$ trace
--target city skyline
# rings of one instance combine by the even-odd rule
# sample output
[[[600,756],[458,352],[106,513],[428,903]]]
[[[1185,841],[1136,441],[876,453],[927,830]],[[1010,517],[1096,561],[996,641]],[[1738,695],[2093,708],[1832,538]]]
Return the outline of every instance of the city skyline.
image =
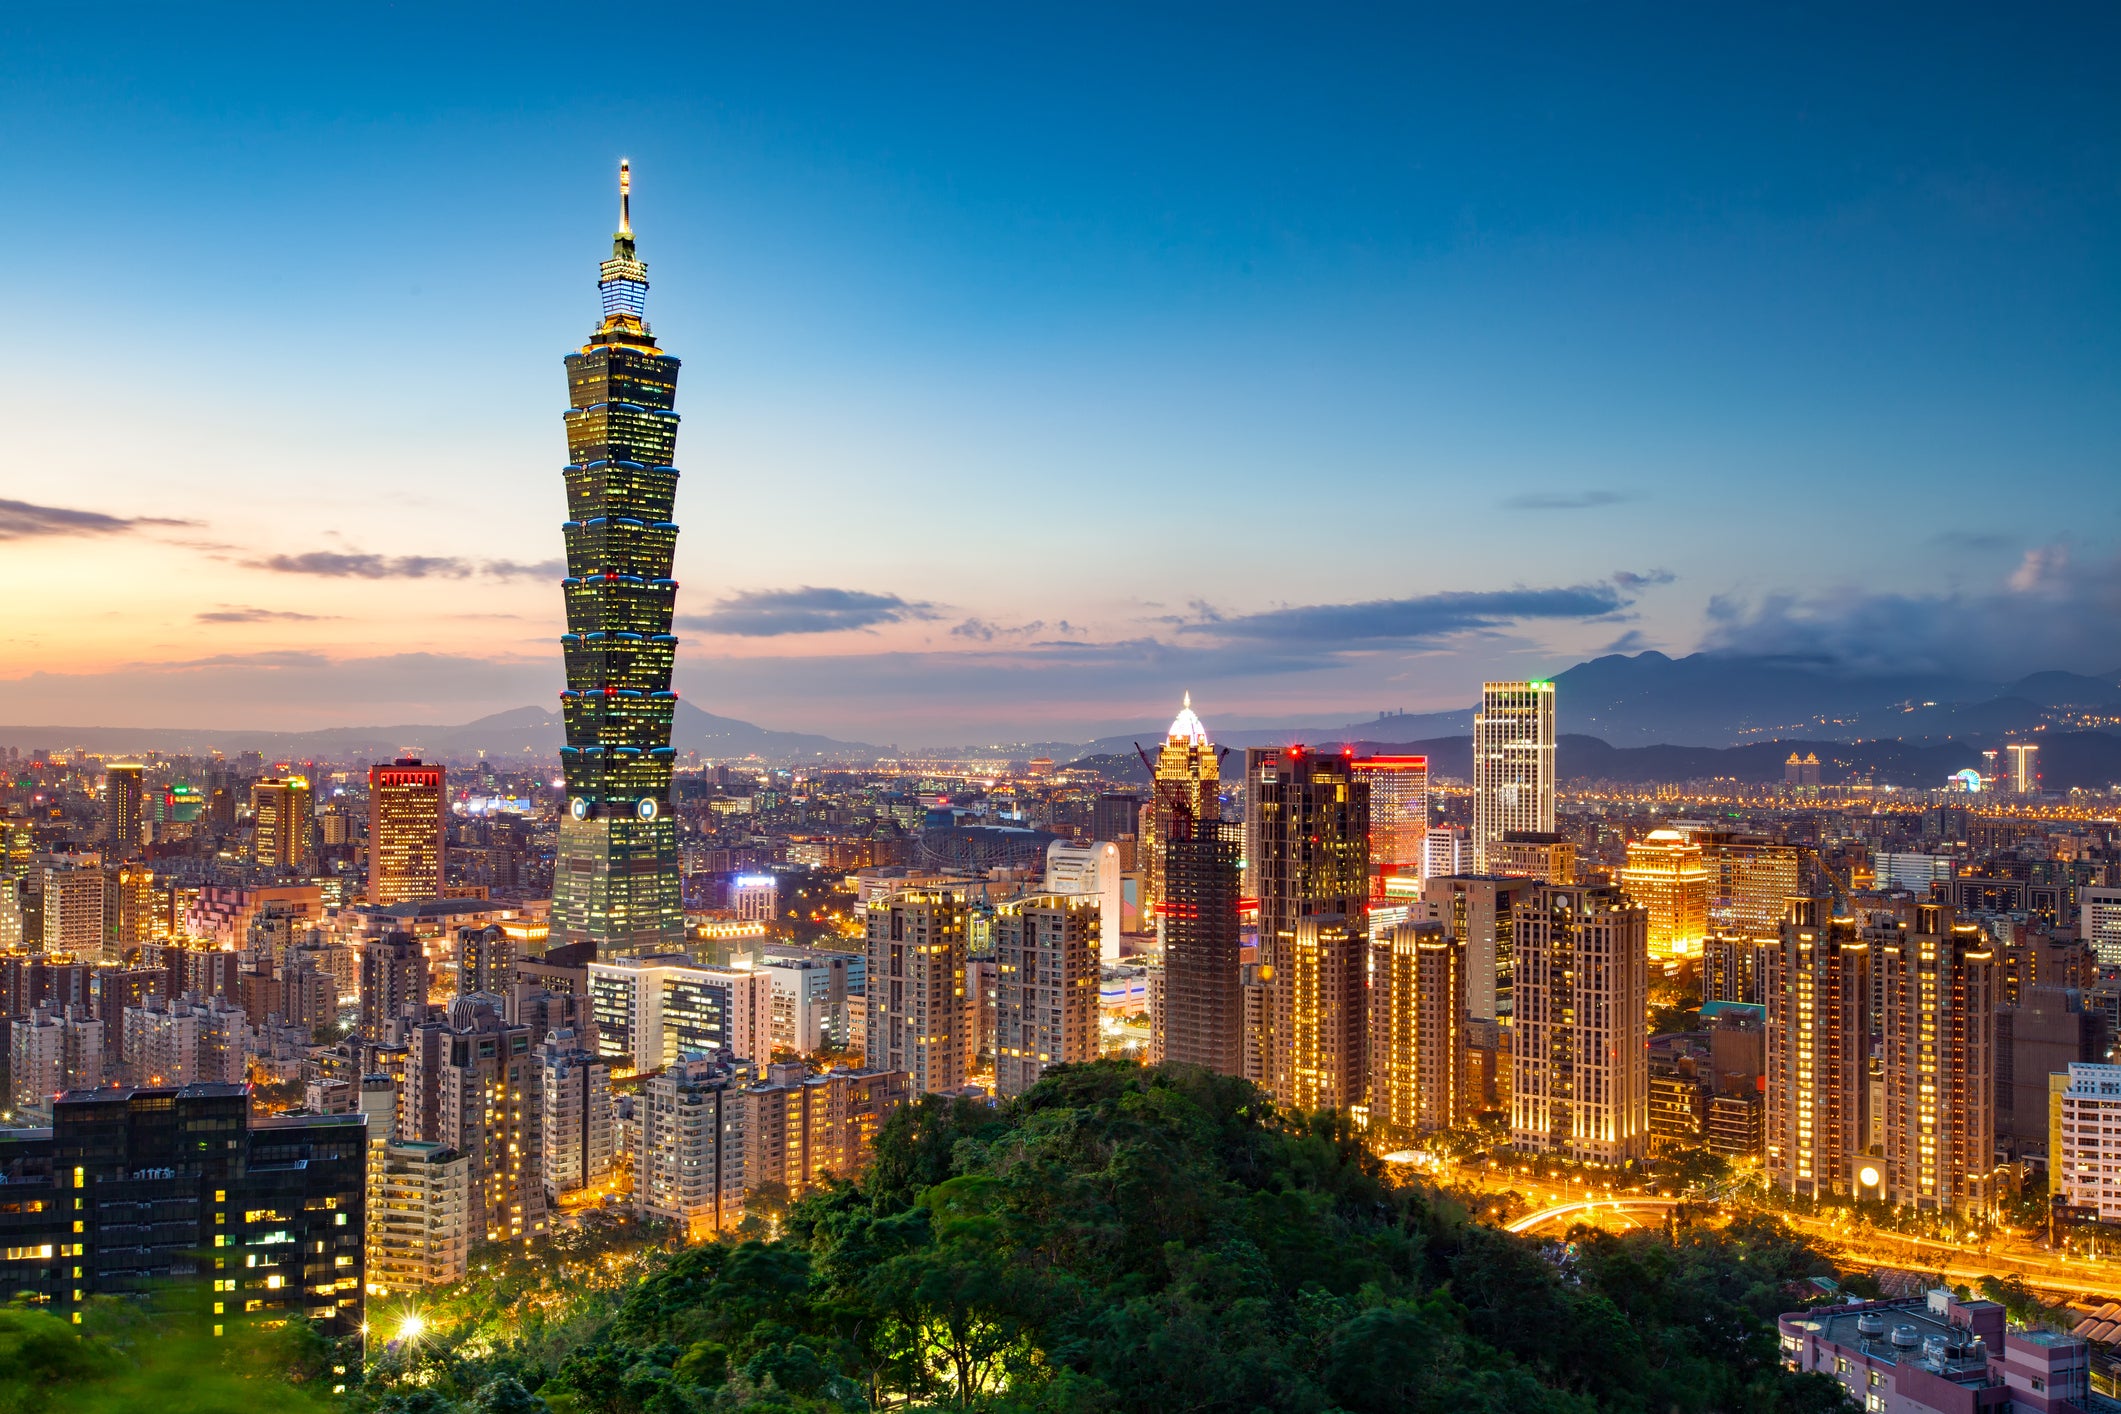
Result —
[[[691,332],[693,436],[677,520],[716,523],[678,552],[679,691],[700,707],[770,727],[884,742],[1072,735],[1160,713],[1186,687],[1226,719],[1465,707],[1483,679],[1537,678],[1604,651],[1725,649],[2086,671],[2111,670],[2117,451],[2112,98],[2090,65],[2112,21],[1980,18],[1944,36],[1858,19],[1820,46],[1803,15],[1610,24],[1556,11],[1538,28],[1342,18],[1289,36],[1257,9],[1208,34],[1173,16],[1139,18],[1121,55],[1073,24],[939,12],[907,34],[849,14],[827,35],[730,15],[680,22],[665,52],[635,57],[633,98],[591,123],[563,75],[576,56],[529,17],[480,29],[480,66],[408,30],[315,16],[249,27],[230,9],[189,25],[156,13],[93,46],[46,17],[9,17],[4,108],[16,130],[45,135],[0,155],[17,190],[50,194],[41,219],[9,222],[0,288],[22,329],[93,328],[95,378],[18,337],[4,354],[22,461],[0,491],[0,592],[38,609],[9,623],[0,722],[275,729],[440,722],[556,700],[561,609],[550,588],[558,499],[544,391],[586,308],[573,262],[607,227],[610,164],[633,158],[667,321]],[[1256,510],[1295,498],[1321,519],[1395,512],[1364,553],[1260,560]],[[480,353],[427,401],[399,395],[405,350],[474,327]],[[1150,551],[1163,497],[1204,547],[1182,562]],[[1994,491],[2030,483],[2069,516],[2021,515]],[[1750,63],[1725,93],[1699,56],[1741,45]],[[228,415],[230,363],[200,350],[236,351],[244,413]],[[1068,549],[1047,566],[1023,551],[1047,536]],[[2029,603],[2053,632],[2013,634]],[[72,273],[50,277],[56,229]]]

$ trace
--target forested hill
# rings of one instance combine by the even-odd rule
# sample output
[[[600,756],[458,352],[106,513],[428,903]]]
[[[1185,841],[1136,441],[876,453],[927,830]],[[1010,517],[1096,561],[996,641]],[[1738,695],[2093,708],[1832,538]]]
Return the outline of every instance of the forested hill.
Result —
[[[1378,1162],[1329,1119],[1287,1128],[1249,1084],[1192,1070],[1105,1063],[1053,1072],[1029,1096],[998,1109],[931,1098],[892,1119],[865,1181],[798,1202],[776,1240],[694,1247],[659,1261],[602,1316],[547,1322],[504,1311],[494,1326],[387,1358],[354,1406],[394,1414],[526,1414],[544,1405],[559,1414],[777,1414],[893,1408],[1010,1411],[1265,1412],[1530,1411],[1801,1411],[1839,1408],[1831,1382],[1781,1372],[1769,1323],[1787,1280],[1830,1268],[1775,1229],[1589,1239],[1561,1266],[1535,1243],[1471,1224],[1444,1203],[1390,1181]]]

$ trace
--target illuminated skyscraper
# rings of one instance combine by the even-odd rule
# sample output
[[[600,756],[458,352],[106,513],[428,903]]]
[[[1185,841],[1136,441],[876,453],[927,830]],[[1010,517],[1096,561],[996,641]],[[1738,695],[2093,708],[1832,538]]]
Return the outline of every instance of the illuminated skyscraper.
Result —
[[[996,1094],[1006,1098],[1026,1092],[1048,1066],[1096,1060],[1099,1047],[1099,913],[1096,901],[1079,895],[1031,896],[1002,905],[995,920],[995,946],[998,971],[995,1048]]]
[[[1661,959],[1698,956],[1707,933],[1710,874],[1700,845],[1677,830],[1659,829],[1627,845],[1628,864],[1619,872],[1619,882],[1630,897],[1648,911],[1650,955]]]
[[[1381,880],[1388,874],[1421,874],[1428,823],[1428,761],[1426,756],[1374,756],[1356,760],[1355,769],[1370,784],[1370,848],[1372,873],[1380,882],[1373,892],[1382,895]]]
[[[683,946],[684,932],[674,822],[669,813],[673,751],[669,739],[676,696],[669,688],[676,640],[670,632],[676,588],[670,573],[678,528],[671,518],[678,473],[673,461],[678,417],[672,409],[680,361],[659,350],[644,319],[647,280],[630,225],[630,169],[622,162],[620,221],[611,256],[600,268],[601,323],[585,347],[566,358],[569,387],[565,604],[566,608],[563,770],[569,796],[557,846],[551,940],[555,945],[591,942],[606,956],[664,953]]]
[[[1473,873],[1492,873],[1491,852],[1509,830],[1551,833],[1555,830],[1556,721],[1554,684],[1546,681],[1484,683],[1482,705],[1475,718],[1473,738]]]
[[[1153,909],[1164,900],[1166,890],[1163,842],[1173,834],[1173,817],[1183,806],[1197,822],[1219,819],[1219,760],[1202,723],[1192,709],[1188,691],[1155,760],[1151,800],[1143,806],[1139,857],[1147,862],[1143,907]]]
[[[112,764],[106,769],[105,812],[105,839],[120,858],[139,845],[142,831],[144,794],[143,769],[139,764]]]
[[[1580,1161],[1613,1164],[1648,1155],[1648,921],[1646,912],[1615,888],[1534,885],[1515,911],[1516,970],[1514,979],[1512,1144],[1521,1151],[1555,1153]]]
[[[1895,1203],[1929,1209],[1974,1211],[1985,1207],[1995,1194],[1996,967],[1994,949],[1975,924],[1957,924],[1949,906],[1923,903],[1915,908],[1913,926],[1897,929],[1878,949],[1883,1015],[1884,1124],[1886,1196]]]
[[[1165,839],[1163,853],[1167,894],[1160,922],[1163,939],[1164,976],[1161,1006],[1155,1018],[1165,1060],[1200,1065],[1225,1075],[1244,1074],[1244,1004],[1241,990],[1240,857],[1243,831],[1234,823],[1212,820],[1193,824],[1190,832]]]
[[[866,1054],[871,1068],[906,1071],[914,1093],[951,1093],[963,1086],[976,1048],[974,1005],[967,988],[967,910],[961,894],[945,890],[908,890],[870,904],[867,911],[867,1013]]]
[[[1256,748],[1247,751],[1245,796],[1248,881],[1258,898],[1261,977],[1267,988],[1265,1031],[1258,1041],[1273,1096],[1282,1104],[1352,1104],[1360,1098],[1365,1040],[1359,986],[1369,891],[1369,790],[1350,757],[1292,746],[1284,749]],[[1354,1016],[1344,1015],[1345,963],[1358,979]],[[1305,928],[1306,919],[1335,919],[1332,927]]]
[[[2039,788],[2039,775],[2037,763],[2038,744],[2008,743],[2005,748],[2008,758],[2008,784],[2011,792],[2020,795],[2037,795]]]
[[[1882,1179],[1883,1162],[1866,1158],[1871,1125],[1868,1075],[1873,997],[1873,950],[1852,919],[1831,917],[1827,899],[1791,898],[1778,941],[1771,943],[1761,992],[1768,1004],[1767,1073],[1767,1175],[1777,1186],[1810,1198],[1860,1190],[1877,1197]]]
[[[446,841],[444,817],[446,779],[444,766],[423,764],[418,758],[400,758],[390,765],[372,765],[369,775],[368,901],[373,905],[441,898],[444,879]]]
[[[1372,1128],[1393,1139],[1411,1137],[1415,1132],[1450,1128],[1458,1122],[1464,1106],[1466,1062],[1465,990],[1466,948],[1442,923],[1425,921],[1401,923],[1369,944],[1369,1121]]]
[[[282,780],[260,780],[253,786],[251,799],[254,823],[253,850],[255,862],[264,870],[301,873],[310,865],[313,815],[309,782],[298,775]]]

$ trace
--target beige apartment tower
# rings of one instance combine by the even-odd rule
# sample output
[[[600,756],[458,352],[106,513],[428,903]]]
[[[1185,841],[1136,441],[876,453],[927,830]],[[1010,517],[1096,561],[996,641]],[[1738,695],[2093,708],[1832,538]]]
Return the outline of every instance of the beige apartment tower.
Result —
[[[1579,1161],[1616,1165],[1648,1154],[1648,913],[1615,888],[1538,885],[1515,908],[1516,961],[1512,1067],[1511,1140],[1519,1151],[1560,1154]]]
[[[1030,1089],[1047,1066],[1094,1061],[1099,1052],[1100,911],[1097,899],[1079,895],[1033,896],[1003,905],[994,923],[997,972],[995,1076],[997,1094],[1008,1098]]]
[[[1369,1124],[1392,1141],[1457,1124],[1465,1107],[1467,1034],[1464,1013],[1465,945],[1440,922],[1401,923],[1371,942],[1369,964]]]
[[[948,890],[908,890],[870,904],[867,915],[867,979],[866,1057],[871,1068],[907,1072],[913,1093],[950,1093],[964,1087],[975,1051],[975,1015],[967,984],[967,910],[961,895]]]
[[[1852,919],[1832,917],[1829,899],[1791,898],[1777,939],[1769,943],[1760,991],[1767,1004],[1767,1176],[1776,1186],[1813,1199],[1879,1185],[1860,1178],[1866,1168],[1882,1174],[1882,1162],[1869,1162],[1869,1063],[1873,992],[1873,950]]]

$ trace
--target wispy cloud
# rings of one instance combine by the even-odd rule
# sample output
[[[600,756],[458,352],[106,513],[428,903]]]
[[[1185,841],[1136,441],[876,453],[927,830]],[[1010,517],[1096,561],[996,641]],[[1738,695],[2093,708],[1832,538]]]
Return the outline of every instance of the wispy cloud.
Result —
[[[283,574],[371,580],[398,579],[462,579],[480,575],[498,578],[557,578],[564,574],[564,563],[558,559],[526,563],[507,560],[479,560],[449,556],[392,556],[356,551],[314,551],[293,555],[282,554],[241,562],[245,567]]]
[[[1506,498],[1502,503],[1505,509],[1531,511],[1572,511],[1608,507],[1635,499],[1630,493],[1606,489],[1584,489],[1575,491],[1526,492]]]
[[[122,517],[94,511],[40,505],[16,500],[0,499],[0,541],[48,537],[113,535],[127,533],[146,527],[181,527],[198,525],[196,521],[157,517]]]
[[[1613,583],[1625,590],[1634,590],[1671,584],[1675,581],[1676,575],[1666,569],[1655,569],[1641,573],[1620,570],[1612,576]]]
[[[892,594],[805,585],[796,589],[743,591],[721,599],[709,613],[681,618],[678,622],[681,628],[716,634],[755,638],[826,633],[869,628],[899,622],[936,619],[935,606]]]
[[[224,605],[217,609],[199,612],[194,616],[198,622],[232,624],[268,622],[273,621],[311,622],[334,616],[323,616],[287,610],[276,610],[248,606]]]
[[[974,616],[953,625],[949,631],[949,635],[984,643],[993,642],[998,639],[1027,638],[1044,630],[1046,626],[1042,620],[1033,620],[1027,623],[1015,625],[1002,625]]]
[[[1618,589],[1607,583],[1557,588],[1443,593],[1399,599],[1286,608],[1239,616],[1223,616],[1183,626],[1181,632],[1210,634],[1227,639],[1329,651],[1354,647],[1425,644],[1465,631],[1492,629],[1527,620],[1601,619],[1628,606]]]

